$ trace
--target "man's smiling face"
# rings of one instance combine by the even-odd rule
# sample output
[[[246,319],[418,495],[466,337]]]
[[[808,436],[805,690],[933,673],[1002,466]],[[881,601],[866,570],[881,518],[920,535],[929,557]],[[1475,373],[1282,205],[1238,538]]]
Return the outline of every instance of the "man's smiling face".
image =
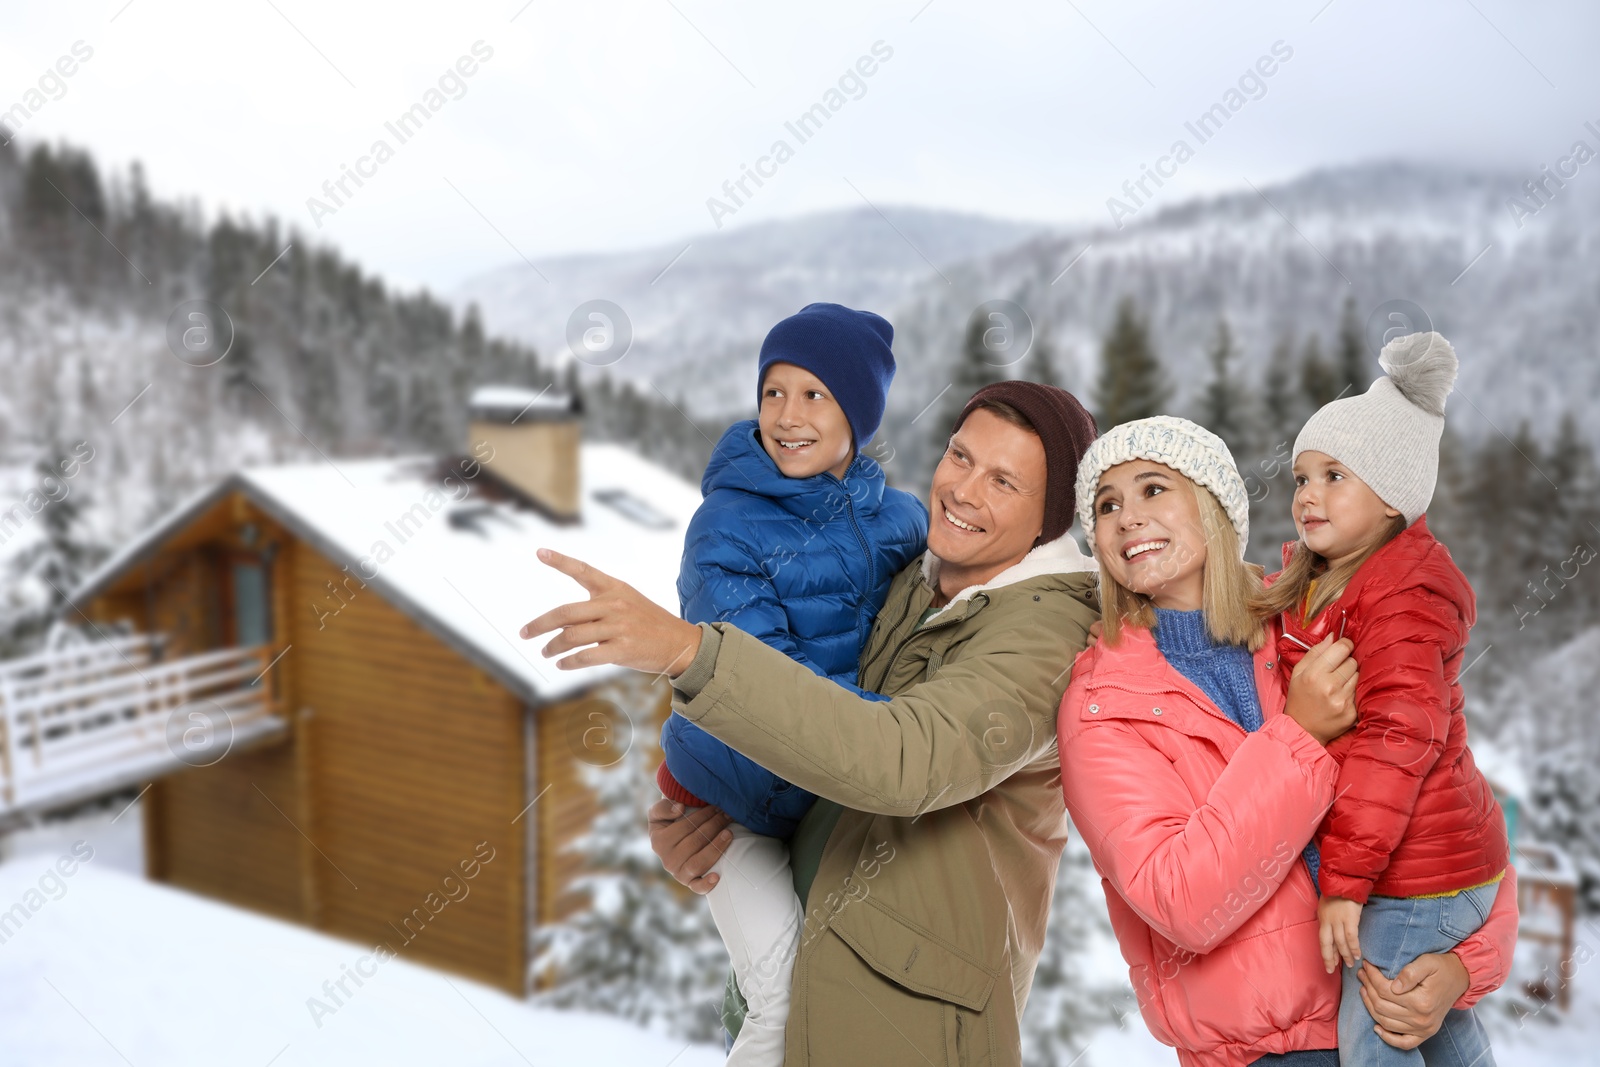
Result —
[[[981,408],[972,412],[953,436],[933,476],[929,500],[930,520],[927,549],[941,561],[940,584],[947,594],[987,580],[1024,558],[1043,529],[1048,464],[1041,439],[1033,432],[1010,422],[990,410]]]

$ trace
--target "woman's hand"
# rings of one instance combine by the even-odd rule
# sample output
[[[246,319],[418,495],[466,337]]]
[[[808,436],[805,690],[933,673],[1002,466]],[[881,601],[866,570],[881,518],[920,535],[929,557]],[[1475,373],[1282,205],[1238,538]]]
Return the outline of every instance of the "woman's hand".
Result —
[[[525,640],[553,630],[561,631],[540,650],[547,659],[579,647],[584,649],[557,662],[556,667],[565,670],[604,664],[616,664],[647,672],[676,677],[690,666],[700,646],[700,629],[665,610],[630,586],[583,562],[547,549],[538,549],[539,560],[577,581],[590,594],[590,599],[557,607],[524,625],[518,633]]]
[[[715,806],[697,807],[684,814],[684,805],[663,798],[648,809],[649,835],[652,849],[662,861],[664,867],[675,879],[698,894],[706,894],[719,881],[719,875],[709,872],[726,850],[733,838],[728,828],[732,818]]]
[[[1360,993],[1363,1003],[1377,1024],[1375,1030],[1382,1040],[1394,1047],[1407,1050],[1415,1048],[1438,1031],[1455,1002],[1470,988],[1470,976],[1460,958],[1452,952],[1424,954],[1411,962],[1391,981],[1369,962],[1364,962],[1359,973]]]
[[[1341,958],[1346,966],[1354,967],[1361,961],[1357,927],[1364,906],[1347,898],[1324,896],[1319,901],[1317,910],[1320,929],[1319,934],[1322,955],[1327,973],[1333,974]]]
[[[1289,683],[1286,712],[1320,743],[1324,746],[1354,725],[1356,718],[1355,691],[1358,677],[1356,661],[1350,656],[1354,644],[1346,637],[1334,641],[1331,634],[1309,650],[1294,670]]]

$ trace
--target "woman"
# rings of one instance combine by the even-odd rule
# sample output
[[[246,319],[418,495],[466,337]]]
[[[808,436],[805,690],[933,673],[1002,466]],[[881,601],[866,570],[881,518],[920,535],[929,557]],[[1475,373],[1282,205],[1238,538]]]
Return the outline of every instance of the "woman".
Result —
[[[1240,1067],[1245,1064],[1336,1064],[1340,976],[1323,970],[1319,943],[1312,835],[1333,801],[1338,767],[1323,747],[1354,722],[1355,663],[1346,658],[1349,642],[1326,639],[1307,654],[1285,687],[1275,637],[1249,611],[1250,595],[1261,587],[1259,569],[1242,562],[1248,529],[1248,495],[1227,448],[1217,436],[1186,420],[1160,416],[1119,426],[1094,442],[1079,468],[1079,515],[1101,567],[1104,635],[1077,659],[1057,725],[1066,805],[1093,856],[1145,1021],[1157,1038],[1176,1047],[1185,1067]],[[1506,979],[1516,932],[1514,873],[1482,929],[1450,953],[1419,957],[1395,986],[1422,976],[1440,1001],[1430,1027],[1413,1027],[1408,1037],[1386,1032],[1387,1010],[1376,994],[1389,982],[1364,963],[1362,994],[1388,1043],[1413,1048],[1437,1029],[1448,1006],[1467,1007]]]

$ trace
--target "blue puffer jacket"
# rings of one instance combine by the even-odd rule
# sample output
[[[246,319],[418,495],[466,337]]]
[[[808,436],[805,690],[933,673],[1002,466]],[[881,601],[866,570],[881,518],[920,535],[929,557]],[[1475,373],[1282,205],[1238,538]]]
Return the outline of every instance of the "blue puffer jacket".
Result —
[[[784,476],[763,449],[754,419],[734,424],[719,440],[702,480],[703,501],[689,525],[678,583],[682,618],[692,622],[728,622],[828,678],[855,690],[859,656],[894,575],[924,550],[928,511],[913,495],[887,487],[881,466],[857,454],[841,480],[828,472],[802,480]],[[662,746],[672,779],[693,795],[728,812],[738,822],[765,836],[788,837],[816,797],[760,767],[675,712],[663,727]]]

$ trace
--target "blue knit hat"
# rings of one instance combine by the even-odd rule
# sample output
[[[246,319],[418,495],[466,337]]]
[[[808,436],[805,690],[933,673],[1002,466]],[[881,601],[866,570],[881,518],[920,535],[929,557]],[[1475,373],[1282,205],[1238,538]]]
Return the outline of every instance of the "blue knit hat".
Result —
[[[758,369],[758,407],[767,370],[775,362],[791,363],[812,373],[827,386],[848,420],[858,451],[872,438],[881,423],[895,367],[892,351],[893,327],[887,320],[876,314],[831,303],[813,303],[773,326],[761,346]]]

